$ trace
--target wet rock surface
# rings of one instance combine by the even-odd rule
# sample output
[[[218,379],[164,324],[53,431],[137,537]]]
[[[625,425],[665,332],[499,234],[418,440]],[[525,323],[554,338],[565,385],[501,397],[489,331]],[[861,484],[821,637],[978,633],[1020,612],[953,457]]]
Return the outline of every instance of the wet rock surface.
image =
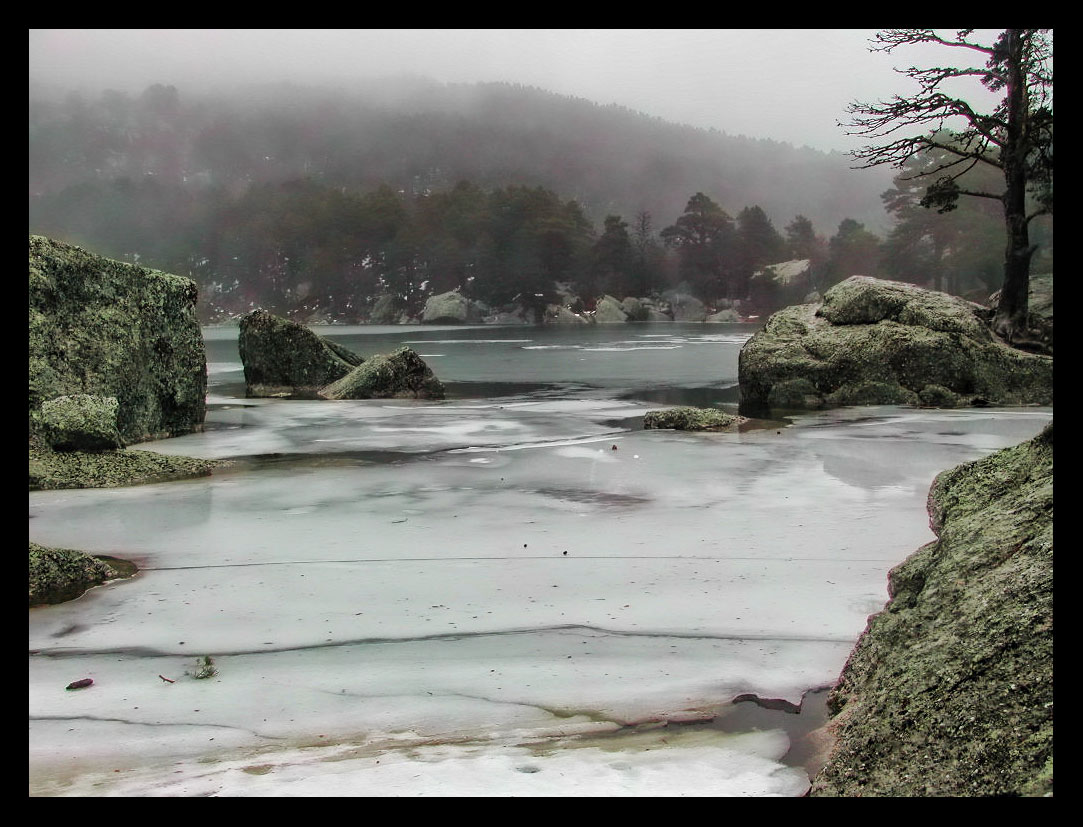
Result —
[[[812,796],[976,796],[1043,795],[1052,793],[1053,687],[1053,453],[1051,422],[1037,438],[939,474],[930,489],[928,511],[938,540],[922,548],[889,573],[890,601],[884,611],[872,617],[828,701],[836,743],[827,764],[813,781]]]

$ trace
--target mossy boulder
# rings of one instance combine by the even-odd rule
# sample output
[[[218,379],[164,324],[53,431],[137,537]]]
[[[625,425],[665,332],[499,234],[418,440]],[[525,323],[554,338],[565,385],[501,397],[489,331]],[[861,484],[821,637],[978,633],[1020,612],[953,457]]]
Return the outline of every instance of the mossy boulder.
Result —
[[[714,431],[729,428],[748,420],[743,417],[715,409],[683,406],[663,410],[647,412],[644,416],[644,429],[669,429],[687,431]]]
[[[706,320],[708,313],[707,308],[702,301],[692,295],[676,290],[663,292],[662,296],[668,303],[671,317],[674,321],[685,322],[701,322]]]
[[[71,451],[57,451],[32,447],[29,450],[29,491],[43,490],[114,487],[175,480],[210,475],[220,461],[162,454],[145,450]]]
[[[318,335],[305,326],[273,315],[265,310],[257,309],[240,318],[238,346],[244,371],[247,397],[287,397],[316,398],[321,388],[345,376],[364,361],[362,357]]]
[[[321,389],[320,396],[327,399],[411,398],[432,399],[443,399],[445,394],[444,387],[421,357],[411,348],[404,346],[390,354],[373,356],[345,376]]]
[[[197,286],[189,279],[104,258],[81,248],[40,236],[29,236],[29,412],[31,443],[43,438],[42,404],[59,397],[85,395],[117,399],[116,429],[127,444],[189,433],[203,428],[207,379],[204,343],[196,312]]]
[[[600,323],[622,323],[628,321],[629,317],[623,308],[622,303],[612,296],[606,295],[598,299],[595,306],[594,317],[595,322]]]
[[[937,540],[919,550],[889,574],[889,604],[870,621],[828,699],[834,744],[824,768],[814,777],[811,796],[993,796],[1044,795],[1052,793],[1053,691],[1053,444],[1051,423],[1037,438],[939,474],[930,489],[928,512]]]
[[[421,316],[421,323],[426,324],[463,324],[480,322],[483,316],[480,309],[457,290],[447,292],[428,297]]]
[[[124,446],[117,427],[119,403],[115,396],[106,397],[82,394],[57,397],[41,404],[41,422],[46,440],[51,447],[60,451],[98,451],[115,449]]]
[[[987,309],[959,298],[906,284],[856,276],[829,289],[820,303],[791,306],[779,311],[743,347],[738,360],[742,413],[761,414],[775,408],[810,408],[870,404],[1004,405],[1053,404],[1053,358],[1012,348],[992,334],[986,322]]]
[[[121,576],[116,570],[101,560],[76,550],[48,548],[29,542],[29,606],[60,603],[80,596],[89,589],[106,581]]]

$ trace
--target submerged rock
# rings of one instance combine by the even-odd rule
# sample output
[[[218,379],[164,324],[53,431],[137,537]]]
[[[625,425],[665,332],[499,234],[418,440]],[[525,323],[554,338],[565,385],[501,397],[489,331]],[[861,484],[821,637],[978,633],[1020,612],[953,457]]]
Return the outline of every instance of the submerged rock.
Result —
[[[811,796],[998,796],[1051,794],[1053,781],[1053,451],[1051,424],[1035,439],[939,474],[929,490],[930,525],[939,539],[916,552],[888,575],[890,600],[883,612],[872,616],[827,703],[835,718],[827,727],[836,738],[829,759],[813,781]]]
[[[320,396],[329,399],[358,399],[400,397],[404,398],[443,399],[445,392],[444,387],[421,357],[411,348],[404,346],[390,354],[373,356],[339,380],[321,389]]]
[[[258,308],[241,318],[238,345],[246,382],[247,397],[316,397],[321,388],[345,376],[365,360],[345,348],[319,336],[303,325],[276,316]]]
[[[688,431],[710,431],[724,429],[747,421],[745,417],[727,413],[716,409],[683,406],[663,410],[647,412],[644,416],[644,429],[670,429]]]
[[[774,408],[814,408],[866,404],[1004,405],[1053,404],[1052,357],[1015,350],[993,336],[985,322],[986,309],[956,297],[897,282],[854,276],[828,290],[821,303],[792,306],[775,313],[741,350],[738,364],[742,412],[760,412]]]
[[[29,606],[60,603],[80,596],[92,587],[120,576],[118,572],[101,560],[76,550],[48,548],[29,542]]]
[[[190,433],[203,427],[207,380],[204,342],[195,309],[197,294],[195,283],[189,279],[103,258],[78,247],[40,236],[29,236],[29,407],[31,441],[43,441],[42,404],[59,397],[83,395],[117,399],[116,429],[126,444]]]

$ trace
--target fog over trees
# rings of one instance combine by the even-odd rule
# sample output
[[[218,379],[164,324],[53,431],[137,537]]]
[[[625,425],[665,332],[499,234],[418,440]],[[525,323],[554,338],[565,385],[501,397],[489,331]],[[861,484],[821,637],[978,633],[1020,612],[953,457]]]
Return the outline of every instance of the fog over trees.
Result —
[[[960,293],[988,286],[979,266],[960,258],[960,246],[942,241],[950,232],[915,210],[899,181],[885,211],[881,196],[893,182],[885,170],[853,171],[848,156],[672,124],[629,110],[507,84],[445,85],[419,79],[343,89],[284,86],[254,88],[242,95],[197,95],[160,83],[135,96],[109,90],[96,95],[31,93],[30,110],[30,231],[80,243],[101,254],[191,276],[200,286],[205,319],[258,306],[293,315],[363,321],[379,294],[394,294],[406,310],[417,310],[428,295],[457,288],[492,305],[552,298],[556,282],[568,284],[589,304],[600,294],[647,295],[681,284],[707,302],[744,298],[752,271],[788,257],[811,258],[825,281],[859,272],[941,284]],[[980,214],[959,210],[951,219],[985,233]]]

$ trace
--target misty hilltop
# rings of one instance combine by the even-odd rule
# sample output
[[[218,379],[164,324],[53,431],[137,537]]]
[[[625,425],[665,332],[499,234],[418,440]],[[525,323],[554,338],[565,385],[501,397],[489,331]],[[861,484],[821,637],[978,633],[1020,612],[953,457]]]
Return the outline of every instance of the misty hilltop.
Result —
[[[662,222],[679,215],[691,194],[701,190],[733,214],[749,203],[759,205],[780,224],[799,214],[828,232],[849,216],[877,231],[887,223],[879,196],[891,180],[884,171],[851,170],[848,156],[671,123],[615,105],[606,106],[529,87],[499,83],[445,84],[418,78],[392,78],[337,88],[286,84],[201,95],[156,84],[137,96],[108,90],[99,95],[30,90],[30,170],[31,222],[44,231],[56,221],[51,196],[71,187],[127,178],[137,182],[151,175],[159,183],[192,191],[219,185],[235,192],[250,185],[301,178],[362,191],[386,184],[405,193],[448,188],[465,179],[483,188],[513,185],[542,186],[578,203],[598,223],[608,214],[630,216],[645,209]]]

